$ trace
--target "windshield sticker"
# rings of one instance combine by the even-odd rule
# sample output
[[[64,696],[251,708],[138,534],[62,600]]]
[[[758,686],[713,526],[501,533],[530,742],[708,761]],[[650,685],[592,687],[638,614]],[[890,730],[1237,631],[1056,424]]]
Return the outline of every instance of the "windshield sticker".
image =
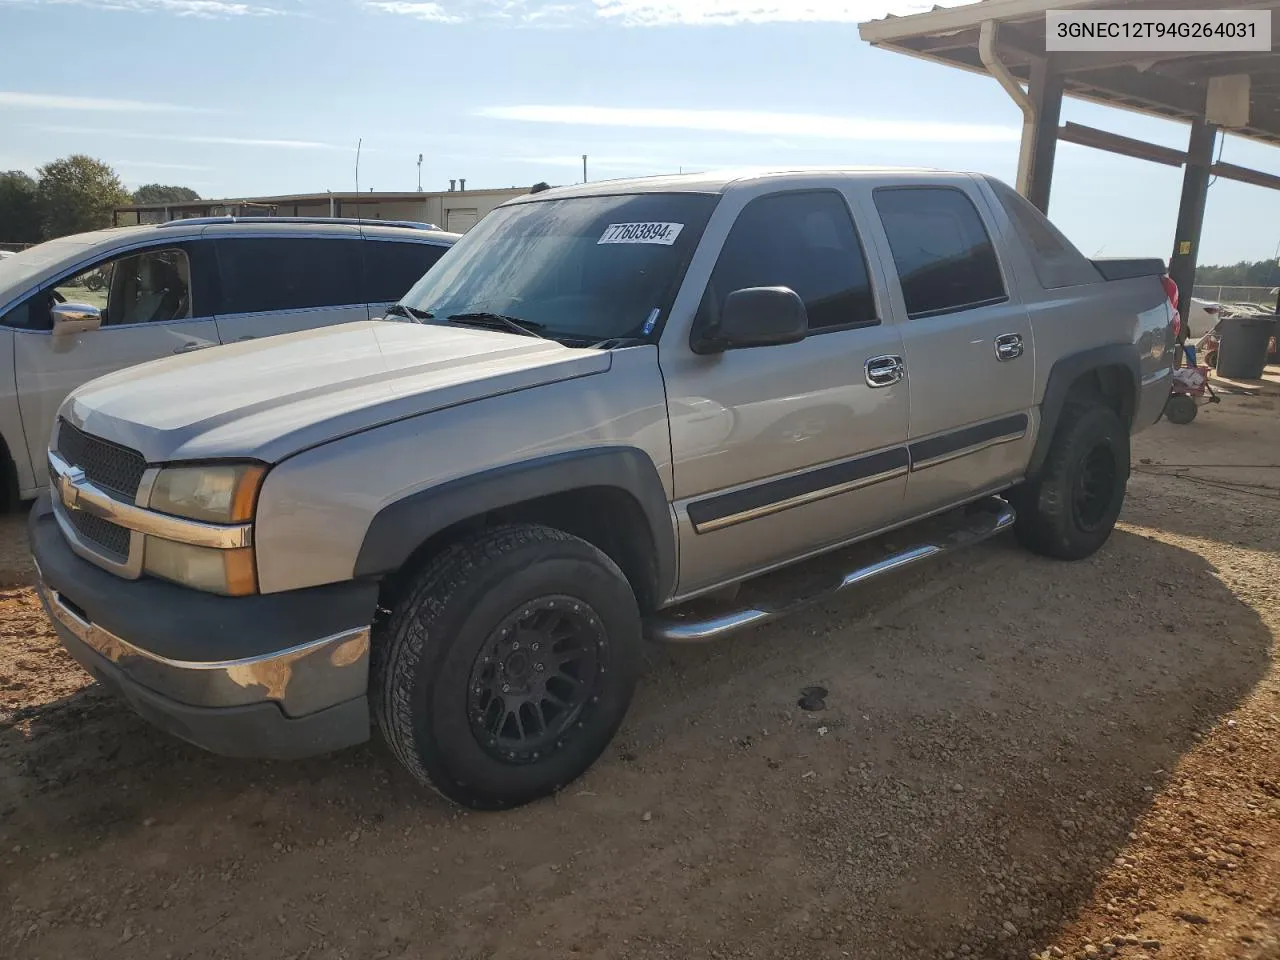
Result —
[[[597,244],[644,244],[673,245],[685,225],[680,223],[658,222],[609,224]]]

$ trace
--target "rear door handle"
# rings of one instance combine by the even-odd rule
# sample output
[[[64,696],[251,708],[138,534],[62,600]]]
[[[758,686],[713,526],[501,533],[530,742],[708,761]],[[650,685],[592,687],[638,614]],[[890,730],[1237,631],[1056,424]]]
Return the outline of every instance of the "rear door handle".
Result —
[[[905,365],[902,357],[889,355],[870,358],[864,363],[865,379],[868,386],[874,388],[886,387],[899,382],[903,379],[906,371]]]
[[[255,339],[257,335],[243,335],[245,336],[238,337],[236,341],[245,341]]]
[[[199,341],[189,341],[173,349],[173,354],[181,354],[191,352],[213,346],[213,344]]]
[[[998,360],[1003,362],[1016,359],[1023,354],[1023,342],[1020,334],[1005,334],[997,337],[995,341],[995,351]]]

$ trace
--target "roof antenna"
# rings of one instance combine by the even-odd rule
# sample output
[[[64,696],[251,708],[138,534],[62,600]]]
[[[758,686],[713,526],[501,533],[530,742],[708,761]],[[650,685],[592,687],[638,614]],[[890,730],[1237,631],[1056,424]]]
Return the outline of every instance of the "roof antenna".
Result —
[[[361,207],[359,197],[359,168],[362,143],[362,137],[358,139],[355,163],[355,183],[357,224],[361,221],[360,211]]]

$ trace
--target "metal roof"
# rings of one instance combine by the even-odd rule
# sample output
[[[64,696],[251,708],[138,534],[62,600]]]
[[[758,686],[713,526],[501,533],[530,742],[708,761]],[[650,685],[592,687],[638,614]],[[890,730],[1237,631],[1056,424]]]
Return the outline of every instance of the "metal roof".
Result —
[[[1232,0],[1228,3],[1199,0],[987,0],[970,4],[858,24],[861,38],[874,46],[989,75],[979,56],[979,31],[984,20],[999,24],[999,55],[1017,79],[1028,81],[1031,61],[1045,57],[1045,11],[1096,8],[1113,11],[1233,9],[1272,11],[1272,52],[1247,53],[1128,52],[1048,54],[1052,68],[1064,76],[1064,90],[1070,96],[1179,121],[1189,121],[1203,117],[1209,77],[1246,74],[1250,77],[1250,113],[1248,125],[1227,132],[1280,147],[1280,13],[1280,0]]]

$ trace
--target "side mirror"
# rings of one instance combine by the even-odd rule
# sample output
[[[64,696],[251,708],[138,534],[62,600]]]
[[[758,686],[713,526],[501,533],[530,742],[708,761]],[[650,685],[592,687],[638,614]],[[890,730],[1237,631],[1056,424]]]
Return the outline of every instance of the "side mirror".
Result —
[[[755,287],[736,290],[728,296],[722,308],[718,326],[710,335],[715,346],[721,349],[733,349],[796,343],[806,338],[808,324],[806,307],[797,293],[786,287]]]
[[[102,322],[101,311],[95,306],[79,303],[64,302],[55,304],[51,308],[53,325],[52,332],[55,336],[69,335],[98,329]]]

